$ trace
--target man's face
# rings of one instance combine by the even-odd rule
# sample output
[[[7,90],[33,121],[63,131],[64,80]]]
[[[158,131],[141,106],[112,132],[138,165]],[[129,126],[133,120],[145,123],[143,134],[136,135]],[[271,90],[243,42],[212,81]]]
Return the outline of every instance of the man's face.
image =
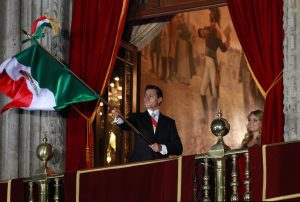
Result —
[[[162,99],[163,98],[158,98],[157,95],[156,90],[152,89],[147,89],[149,90],[146,90],[144,97],[144,104],[147,109],[149,109],[154,110],[159,108],[159,104],[161,103]]]

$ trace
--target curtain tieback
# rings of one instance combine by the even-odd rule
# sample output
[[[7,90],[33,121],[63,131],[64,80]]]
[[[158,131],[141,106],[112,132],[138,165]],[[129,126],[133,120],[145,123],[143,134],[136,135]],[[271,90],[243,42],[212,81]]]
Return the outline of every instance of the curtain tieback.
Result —
[[[278,82],[279,81],[282,79],[283,75],[283,70],[281,70],[281,71],[270,86],[266,92],[266,96],[267,96],[269,92]]]
[[[92,124],[95,118],[97,110],[100,105],[100,99],[98,99],[96,106],[91,116],[92,117],[88,117],[77,108],[76,106],[72,105],[72,106],[87,122],[86,142],[86,163],[91,165],[87,166],[88,167],[93,167],[94,165],[93,158],[94,154],[93,150],[94,149],[90,150],[89,143],[89,136],[90,132],[92,129]]]

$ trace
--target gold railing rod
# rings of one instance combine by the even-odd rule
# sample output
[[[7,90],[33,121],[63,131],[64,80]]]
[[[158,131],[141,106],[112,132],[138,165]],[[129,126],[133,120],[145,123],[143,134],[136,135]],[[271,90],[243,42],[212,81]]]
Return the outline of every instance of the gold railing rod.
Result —
[[[204,154],[199,154],[195,156],[196,161],[198,159],[212,158],[213,157],[209,157],[208,154],[209,153],[202,153]]]
[[[235,150],[230,150],[225,152],[225,156],[236,154],[241,154],[249,152],[248,151],[248,149],[233,149]]]
[[[58,175],[54,175],[48,176],[48,179],[59,178],[60,178],[64,177],[64,174],[56,174]]]
[[[236,154],[242,154],[248,152],[248,149],[235,149],[227,151],[226,151],[224,156],[226,156]],[[215,157],[208,156],[208,153],[202,153],[204,154],[199,154],[195,156],[195,159],[203,159],[205,158],[212,159]]]
[[[55,175],[47,176],[47,179],[62,178],[64,177],[64,174],[57,174]],[[33,178],[24,178],[23,180],[24,182],[28,182],[33,181]]]

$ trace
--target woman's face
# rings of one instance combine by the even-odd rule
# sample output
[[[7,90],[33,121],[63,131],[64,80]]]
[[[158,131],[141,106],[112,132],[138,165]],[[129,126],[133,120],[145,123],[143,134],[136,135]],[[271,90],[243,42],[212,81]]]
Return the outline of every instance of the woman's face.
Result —
[[[247,128],[249,132],[256,133],[254,132],[259,132],[261,130],[262,124],[261,120],[256,116],[252,114],[251,114],[248,120]]]

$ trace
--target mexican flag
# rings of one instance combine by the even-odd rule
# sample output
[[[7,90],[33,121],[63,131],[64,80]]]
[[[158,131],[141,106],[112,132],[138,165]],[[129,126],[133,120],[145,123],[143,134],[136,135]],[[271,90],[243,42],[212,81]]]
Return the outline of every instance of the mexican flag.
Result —
[[[12,99],[11,101],[2,108],[1,113],[10,108],[19,108],[31,110],[57,110],[62,109],[73,103],[84,102],[98,99],[101,97],[97,93],[88,87],[65,66],[48,53],[44,48],[37,44],[35,44],[15,56],[4,61],[0,66],[0,91]]]

